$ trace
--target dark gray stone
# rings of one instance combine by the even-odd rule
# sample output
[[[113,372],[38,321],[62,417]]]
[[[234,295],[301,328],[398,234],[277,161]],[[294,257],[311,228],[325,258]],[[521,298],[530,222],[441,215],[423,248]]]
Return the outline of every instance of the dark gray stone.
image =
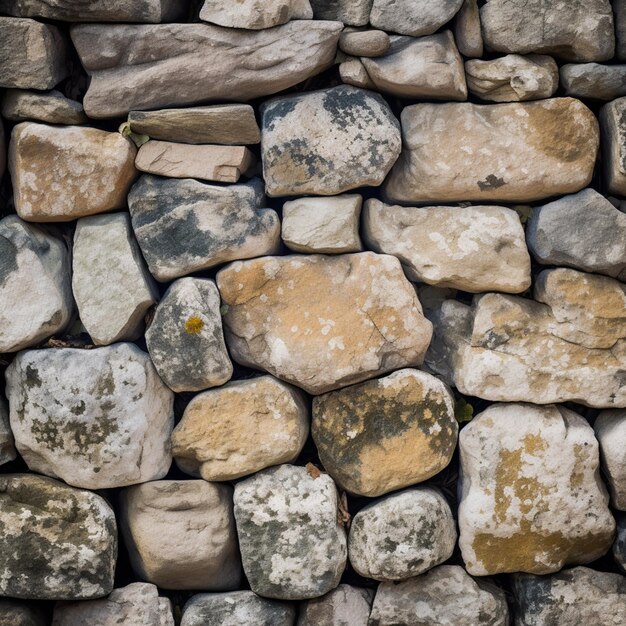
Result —
[[[622,571],[626,573],[626,514],[621,513],[616,516],[616,535],[612,550],[613,558]]]
[[[48,626],[49,621],[42,610],[39,608],[22,602],[6,599],[0,600],[0,626]]]
[[[588,63],[584,64],[566,64],[560,68],[561,83],[568,95],[579,98],[588,98],[608,101],[626,95],[626,65],[606,65],[595,63]]]
[[[626,0],[613,0],[612,4],[614,13],[615,28],[616,36],[616,58],[622,61],[626,61]]]
[[[39,92],[19,89],[6,90],[2,103],[2,117],[15,122],[28,121],[37,121],[52,124],[74,125],[86,123],[87,119],[82,106],[79,102],[66,98],[63,94],[55,90],[43,93]]]
[[[340,21],[347,25],[354,26],[363,26],[368,23],[371,8],[373,0],[309,0],[313,10],[315,19]]]
[[[322,597],[309,600],[300,605],[297,626],[367,626],[374,594],[374,590],[350,586],[346,584],[342,584]]]
[[[4,400],[0,397],[0,465],[13,460],[16,456],[16,452],[14,444],[14,439],[10,427],[8,409]],[[2,626],[2,622],[0,620],[0,626]]]

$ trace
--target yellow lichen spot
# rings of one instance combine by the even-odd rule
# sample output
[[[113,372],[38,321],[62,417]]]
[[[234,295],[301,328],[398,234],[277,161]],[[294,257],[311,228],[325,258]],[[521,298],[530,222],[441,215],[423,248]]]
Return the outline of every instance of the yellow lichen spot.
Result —
[[[205,325],[204,321],[198,316],[194,315],[189,318],[185,323],[185,329],[187,333],[192,334],[198,334],[201,332]]]

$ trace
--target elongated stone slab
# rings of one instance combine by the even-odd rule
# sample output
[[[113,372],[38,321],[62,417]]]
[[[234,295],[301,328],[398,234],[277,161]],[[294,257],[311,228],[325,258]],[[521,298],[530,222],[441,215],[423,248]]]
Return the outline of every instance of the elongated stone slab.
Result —
[[[225,27],[258,30],[266,29],[283,24],[293,19],[310,19],[314,16],[309,0],[238,0],[234,2],[230,0],[205,0],[200,13],[200,19],[209,22]]]

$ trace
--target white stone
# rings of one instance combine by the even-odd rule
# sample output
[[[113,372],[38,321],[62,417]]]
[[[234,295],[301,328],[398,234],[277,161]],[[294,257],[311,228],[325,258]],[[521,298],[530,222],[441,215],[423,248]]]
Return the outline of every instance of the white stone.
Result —
[[[612,499],[612,503],[618,510],[626,511],[626,410],[618,410],[601,411],[594,424],[594,431],[599,442],[602,465]]]
[[[230,0],[205,0],[200,12],[200,19],[209,22],[225,27],[258,30],[269,28],[283,24],[294,19],[313,19],[313,11],[308,0],[239,0],[234,3]]]

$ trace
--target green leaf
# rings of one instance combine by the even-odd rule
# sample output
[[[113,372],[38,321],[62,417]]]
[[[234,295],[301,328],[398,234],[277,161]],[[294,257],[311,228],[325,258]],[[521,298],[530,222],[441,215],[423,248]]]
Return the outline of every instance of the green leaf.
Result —
[[[130,122],[126,121],[120,126],[118,130],[123,136],[132,140],[138,148],[150,140],[150,136],[134,133],[131,128]]]
[[[466,402],[462,399],[458,399],[455,404],[455,416],[456,420],[460,423],[464,423],[469,422],[473,419],[473,409],[472,405]]]

